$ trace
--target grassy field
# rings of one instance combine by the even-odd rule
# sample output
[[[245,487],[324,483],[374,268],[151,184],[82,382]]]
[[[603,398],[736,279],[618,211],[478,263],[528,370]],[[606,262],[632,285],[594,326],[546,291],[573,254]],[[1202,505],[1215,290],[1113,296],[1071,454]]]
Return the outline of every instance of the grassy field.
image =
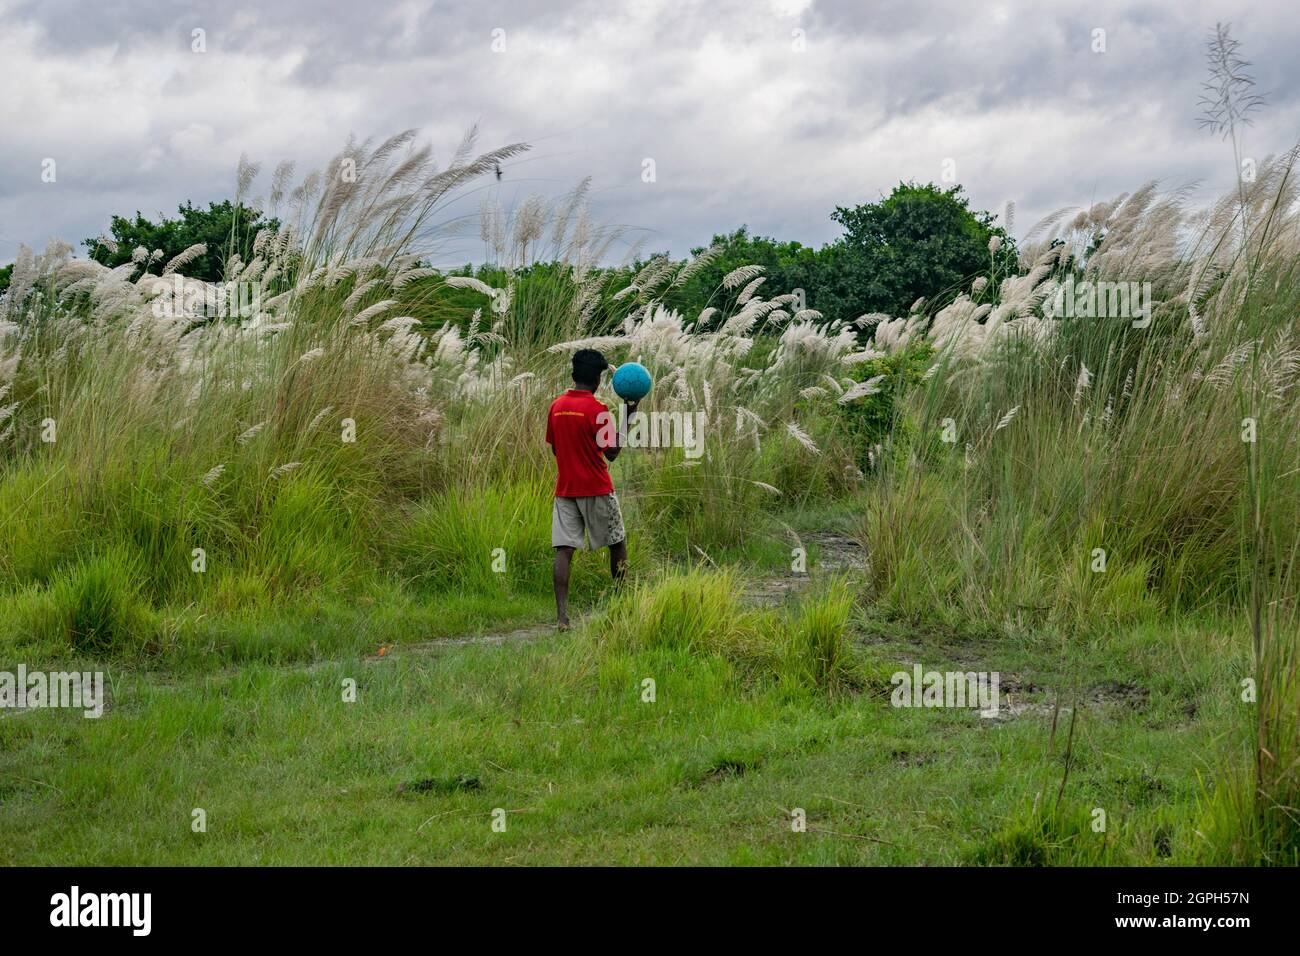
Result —
[[[899,625],[854,608],[843,622],[846,670],[837,689],[799,681],[781,660],[751,659],[741,634],[715,645],[727,619],[759,632],[747,615],[796,620],[826,603],[829,577],[812,564],[809,582],[775,610],[727,600],[736,579],[712,570],[646,583],[571,634],[544,632],[501,644],[398,643],[379,658],[376,647],[302,663],[262,664],[165,674],[126,670],[111,672],[113,707],[100,721],[50,710],[0,722],[5,774],[3,829],[8,862],[89,864],[622,863],[1188,863],[1204,858],[1202,784],[1231,753],[1242,720],[1223,692],[1248,665],[1248,642],[1211,625],[1118,629],[1085,651],[1067,656],[1056,641]],[[1000,671],[1005,712],[993,720],[965,711],[891,707],[889,674],[918,660],[939,669]],[[680,596],[701,602],[711,622],[643,645],[634,626]],[[1066,717],[1051,729],[1057,697],[1080,708],[1068,748]],[[193,809],[205,810],[207,832],[191,832]],[[1093,832],[1091,812],[1106,810],[1106,831]],[[356,701],[342,702],[347,679],[356,680]],[[644,679],[655,680],[654,702],[644,700]],[[806,830],[793,828],[795,808],[805,811]],[[505,832],[492,829],[497,809],[505,811]],[[1170,644],[1183,651],[1171,667]]]
[[[174,301],[148,252],[113,271],[56,246],[17,262],[0,330],[0,670],[105,670],[112,704],[100,720],[57,709],[0,712],[0,863],[483,863],[1284,864],[1298,861],[1300,428],[1294,388],[1300,378],[1300,226],[1290,156],[1260,164],[1258,179],[1203,215],[1152,186],[1053,221],[1020,248],[1020,272],[975,276],[967,289],[905,315],[826,324],[789,292],[763,297],[754,268],[733,270],[694,319],[661,304],[711,257],[597,269],[609,241],[586,223],[581,193],[511,229],[530,248],[550,234],[559,266],[501,268],[501,286],[426,268],[413,248],[446,197],[521,146],[436,168],[405,139],[347,147],[362,179],[300,188],[280,232],[258,234],[254,262],[229,262],[230,281],[260,283],[268,297],[251,321],[214,320]],[[649,366],[657,381],[645,410],[707,417],[703,457],[676,447],[628,449],[613,468],[630,527],[631,582],[614,592],[602,558],[579,556],[572,599],[583,623],[569,634],[549,632],[551,457],[541,439],[548,401],[566,385],[569,353],[587,345]],[[999,674],[1001,711],[894,706],[893,677],[913,669]],[[1054,318],[1047,307],[1064,285],[1136,278],[1153,285],[1150,316]],[[447,316],[447,291],[482,297],[472,316]]]
[[[744,571],[639,572],[634,590],[612,599],[588,594],[584,624],[570,634],[516,627],[549,618],[549,595],[522,596],[503,608],[445,595],[412,607],[324,608],[275,625],[250,620],[246,648],[237,637],[212,641],[219,654],[163,669],[110,668],[110,711],[98,721],[51,709],[0,720],[4,812],[0,817],[7,862],[30,864],[445,863],[959,864],[1184,863],[1206,858],[1206,782],[1241,752],[1242,713],[1227,692],[1249,666],[1248,636],[1212,622],[1117,627],[1083,648],[1043,630],[1014,635],[903,622],[834,597],[862,587],[862,568],[823,565],[814,545],[807,575],[795,575],[755,556]],[[893,708],[889,675],[916,662],[933,669],[1000,672],[1003,710],[996,720],[959,710]],[[829,612],[841,667],[831,674],[807,675],[776,648],[816,611]],[[502,643],[448,643],[444,634],[510,634]],[[685,605],[700,609],[676,630],[662,625]],[[824,512],[804,517],[843,528],[849,519]],[[205,811],[206,832],[192,832],[194,809]],[[1096,807],[1107,814],[1103,833],[1091,828]],[[578,571],[589,580],[598,571],[589,555]],[[343,701],[346,680],[356,681],[355,701]],[[505,811],[505,832],[493,829],[494,811]],[[645,701],[645,678],[655,680],[654,701]]]

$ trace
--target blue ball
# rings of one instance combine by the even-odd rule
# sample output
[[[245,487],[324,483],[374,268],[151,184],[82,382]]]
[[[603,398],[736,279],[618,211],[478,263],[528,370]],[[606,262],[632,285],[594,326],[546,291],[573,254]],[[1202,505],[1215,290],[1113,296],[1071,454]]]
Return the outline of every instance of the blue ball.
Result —
[[[637,362],[629,362],[621,365],[616,369],[612,377],[612,385],[615,392],[623,399],[629,401],[638,401],[650,392],[652,385],[652,377],[646,368]]]

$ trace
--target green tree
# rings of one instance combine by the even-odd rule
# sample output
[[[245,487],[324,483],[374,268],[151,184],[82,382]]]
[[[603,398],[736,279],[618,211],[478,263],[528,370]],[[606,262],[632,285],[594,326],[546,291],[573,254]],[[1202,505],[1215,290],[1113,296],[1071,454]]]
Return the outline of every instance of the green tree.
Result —
[[[1003,228],[995,226],[992,213],[971,211],[960,184],[944,191],[933,184],[900,183],[887,198],[875,203],[836,208],[831,218],[845,227],[834,272],[840,281],[834,291],[854,313],[880,312],[902,316],[918,298],[930,299],[957,292],[977,275],[994,269],[999,275],[1014,271],[1015,247]],[[990,252],[990,238],[999,236],[1003,246],[995,253]]]
[[[8,288],[11,283],[13,268],[13,264],[11,264],[0,268],[0,293],[3,293]]]
[[[979,274],[1005,275],[1015,271],[1016,252],[1012,241],[990,213],[971,211],[959,185],[944,191],[933,185],[899,184],[888,197],[876,203],[836,208],[831,217],[845,228],[843,237],[818,249],[798,242],[751,235],[746,226],[714,236],[711,244],[723,247],[719,257],[666,297],[666,303],[689,317],[707,305],[723,305],[740,290],[721,290],[722,277],[741,265],[763,265],[766,281],[759,292],[769,297],[802,288],[805,306],[821,313],[826,320],[850,321],[867,312],[903,315],[918,298],[934,299],[957,293]],[[1001,249],[991,254],[988,241],[996,235],[1002,239]]]
[[[726,274],[743,265],[763,265],[765,281],[760,291],[766,298],[803,289],[806,308],[821,309],[819,298],[827,286],[819,251],[796,241],[780,241],[771,237],[751,236],[746,225],[742,225],[733,232],[715,235],[709,246],[720,246],[723,250],[718,257],[665,297],[665,303],[691,318],[707,305],[723,306],[740,294],[740,289],[722,290],[722,280]],[[691,249],[692,256],[702,253],[706,247]]]
[[[83,240],[91,257],[111,268],[131,261],[134,248],[143,247],[152,252],[161,249],[163,254],[154,267],[159,270],[170,259],[192,245],[203,243],[208,247],[206,253],[188,263],[182,271],[188,276],[211,282],[224,280],[224,263],[230,255],[238,253],[245,264],[253,259],[252,246],[257,233],[264,228],[279,229],[279,220],[263,218],[261,213],[228,200],[220,203],[209,203],[207,210],[187,202],[178,207],[178,217],[172,220],[162,215],[157,223],[148,220],[137,211],[133,220],[118,216],[112,218],[110,235],[118,247],[114,253],[97,238]]]

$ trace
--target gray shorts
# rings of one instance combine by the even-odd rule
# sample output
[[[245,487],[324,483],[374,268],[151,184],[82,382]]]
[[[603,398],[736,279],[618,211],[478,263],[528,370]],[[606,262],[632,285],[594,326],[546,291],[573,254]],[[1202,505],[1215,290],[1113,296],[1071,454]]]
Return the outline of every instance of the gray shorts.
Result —
[[[588,548],[594,550],[617,544],[625,540],[625,532],[620,507],[615,493],[600,496],[576,497],[555,497],[552,518],[552,547]],[[584,545],[584,532],[590,544]]]

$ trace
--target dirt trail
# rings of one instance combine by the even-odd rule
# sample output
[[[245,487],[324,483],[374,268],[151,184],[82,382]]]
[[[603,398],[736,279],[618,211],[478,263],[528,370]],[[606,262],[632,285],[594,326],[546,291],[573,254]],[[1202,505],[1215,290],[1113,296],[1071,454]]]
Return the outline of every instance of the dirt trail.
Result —
[[[834,574],[861,572],[867,567],[866,553],[856,540],[836,532],[824,531],[799,535],[799,544],[811,552],[805,572],[789,570],[776,575],[751,577],[742,598],[749,604],[775,608],[817,580]],[[467,646],[500,646],[531,643],[560,633],[552,623],[539,623],[501,631],[381,646],[376,652],[361,655],[361,662],[380,663],[397,658],[425,657]],[[1003,674],[1001,693],[1003,699],[999,721],[1025,716],[1058,717],[1053,689],[1019,679],[1016,674]],[[1073,701],[1086,708],[1120,704],[1140,710],[1146,706],[1148,690],[1132,685],[1112,682],[1083,688],[1075,698],[1061,706],[1060,713],[1069,714]],[[286,665],[296,669],[314,671],[338,663],[337,658]],[[922,645],[907,645],[898,659],[905,666],[915,663],[913,657],[922,650]],[[964,670],[987,670],[978,659],[957,661]],[[0,711],[0,718],[30,712],[30,707],[19,710]],[[111,698],[105,687],[105,714],[113,710]],[[573,629],[580,627],[586,615],[574,617]],[[163,677],[158,686],[165,686],[170,682]]]
[[[806,549],[815,546],[818,559],[809,561],[807,573],[788,571],[781,575],[759,578],[753,581],[743,596],[751,603],[769,606],[780,604],[792,593],[805,587],[818,576],[862,569],[866,566],[865,555],[859,543],[852,538],[832,532],[812,532],[800,536],[800,542]],[[552,624],[536,624],[507,631],[464,637],[444,638],[385,647],[380,653],[365,655],[362,660],[377,662],[399,656],[431,654],[447,648],[477,645],[500,645],[532,642],[559,632]],[[573,623],[574,628],[581,626],[582,618],[578,616]]]
[[[559,632],[553,624],[536,624],[504,632],[489,633],[475,636],[441,638],[424,641],[386,646],[378,653],[363,655],[363,660],[373,662],[388,660],[394,656],[428,654],[442,649],[478,645],[500,645],[516,643],[528,643]],[[581,617],[572,622],[575,628],[581,624]]]

